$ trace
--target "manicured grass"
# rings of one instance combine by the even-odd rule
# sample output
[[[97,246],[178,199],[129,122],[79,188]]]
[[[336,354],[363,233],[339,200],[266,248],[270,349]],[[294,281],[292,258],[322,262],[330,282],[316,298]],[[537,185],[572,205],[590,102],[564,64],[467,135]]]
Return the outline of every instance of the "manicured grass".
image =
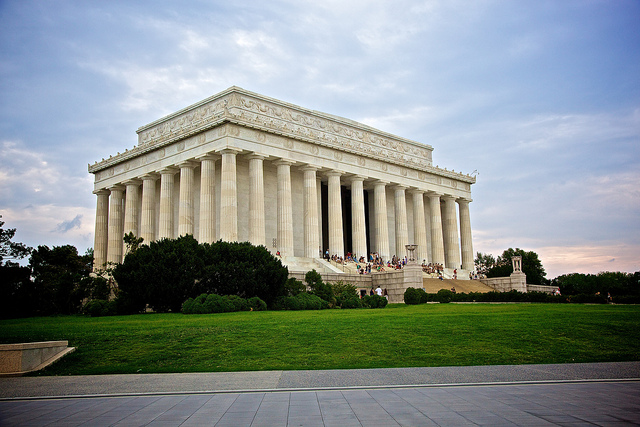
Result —
[[[67,339],[77,350],[42,373],[50,375],[125,373],[324,369],[553,363],[640,360],[640,306],[527,304],[433,304],[409,306],[403,304],[375,310],[334,310],[295,312],[249,312],[203,315],[161,314],[92,318],[76,316],[9,320],[0,321],[0,343]]]

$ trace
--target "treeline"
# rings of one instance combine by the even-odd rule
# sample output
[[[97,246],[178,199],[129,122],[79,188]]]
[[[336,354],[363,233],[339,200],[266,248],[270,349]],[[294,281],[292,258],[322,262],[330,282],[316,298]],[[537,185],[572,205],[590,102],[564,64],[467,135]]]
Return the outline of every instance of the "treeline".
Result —
[[[635,273],[613,272],[601,272],[597,274],[590,274],[574,273],[562,275],[555,278],[551,281],[551,285],[558,287],[562,295],[567,295],[588,294],[593,295],[597,294],[607,296],[609,293],[613,298],[623,296],[636,296],[640,295],[640,271]]]
[[[404,294],[404,303],[410,305],[423,304],[431,302],[443,303],[458,302],[512,302],[549,303],[564,304],[571,303],[594,304],[604,304],[608,303],[623,304],[640,304],[640,295],[616,295],[609,299],[607,295],[602,293],[592,294],[553,295],[542,292],[530,292],[524,293],[514,290],[507,292],[499,292],[495,291],[484,293],[475,292],[467,293],[455,293],[446,289],[442,289],[436,293],[427,293],[422,289],[408,288]]]
[[[59,314],[74,314],[82,311],[83,301],[91,299],[107,299],[111,293],[108,281],[101,277],[91,277],[93,254],[89,252],[79,256],[76,247],[69,245],[51,247],[41,246],[34,250],[29,249],[30,256],[28,265],[22,266],[14,262],[6,262],[0,266],[0,317],[5,318],[40,316]]]

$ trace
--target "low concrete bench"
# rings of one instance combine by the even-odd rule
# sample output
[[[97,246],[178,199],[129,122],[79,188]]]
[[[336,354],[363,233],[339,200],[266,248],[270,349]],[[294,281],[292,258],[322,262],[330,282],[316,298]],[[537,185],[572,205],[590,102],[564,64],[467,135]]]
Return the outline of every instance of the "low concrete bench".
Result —
[[[45,342],[40,342],[9,344],[0,344],[0,376],[18,376],[30,372],[39,370],[53,363],[65,355],[74,351],[75,347],[68,347],[68,341],[49,341]]]

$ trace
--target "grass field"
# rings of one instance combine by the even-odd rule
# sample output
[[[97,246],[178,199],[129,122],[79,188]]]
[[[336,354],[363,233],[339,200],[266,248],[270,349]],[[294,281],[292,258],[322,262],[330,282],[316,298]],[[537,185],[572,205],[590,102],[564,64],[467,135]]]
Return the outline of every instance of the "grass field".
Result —
[[[402,304],[376,310],[334,310],[295,312],[249,312],[203,315],[157,314],[95,318],[77,316],[21,319],[0,321],[0,343],[67,339],[77,350],[39,375],[63,375],[150,372],[198,372],[260,370],[337,369],[359,368],[554,363],[640,360],[640,306],[603,305],[507,304],[432,304],[412,306]]]

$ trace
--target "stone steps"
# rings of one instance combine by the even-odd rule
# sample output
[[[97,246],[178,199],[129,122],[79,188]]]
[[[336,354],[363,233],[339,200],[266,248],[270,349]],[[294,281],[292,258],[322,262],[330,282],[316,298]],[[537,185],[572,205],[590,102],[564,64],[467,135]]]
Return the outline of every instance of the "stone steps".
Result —
[[[477,280],[465,280],[443,279],[445,280],[423,278],[423,284],[424,288],[427,293],[436,293],[441,289],[447,289],[449,290],[453,287],[460,293],[480,292],[484,293],[494,291],[494,289]]]

